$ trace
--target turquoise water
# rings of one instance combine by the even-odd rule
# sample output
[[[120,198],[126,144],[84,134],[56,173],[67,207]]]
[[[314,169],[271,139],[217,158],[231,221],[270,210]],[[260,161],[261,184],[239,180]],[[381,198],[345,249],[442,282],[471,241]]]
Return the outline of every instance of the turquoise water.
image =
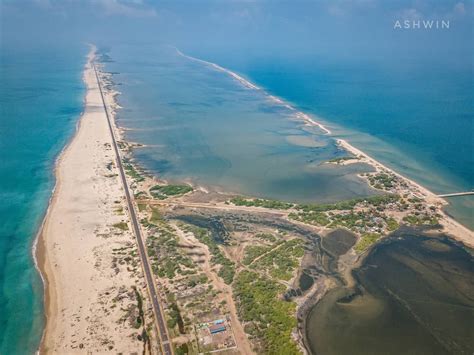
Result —
[[[287,200],[326,201],[371,193],[355,181],[352,170],[332,169],[317,164],[339,154],[331,139],[291,121],[291,113],[267,99],[262,91],[245,88],[230,76],[203,63],[178,56],[173,48],[156,46],[114,46],[110,52],[115,62],[106,64],[108,69],[119,73],[115,77],[123,94],[119,99],[124,109],[119,114],[119,123],[128,129],[126,136],[150,147],[136,151],[135,157],[153,172],[167,179],[190,179],[200,184],[213,184],[231,191]],[[386,66],[362,63],[312,61],[307,58],[294,59],[290,55],[273,58],[252,57],[251,53],[202,53],[196,55],[234,70],[271,93],[289,102],[297,109],[311,114],[331,129],[335,137],[344,138],[384,163],[438,193],[472,190],[474,186],[474,141],[473,137],[474,95],[471,66],[463,69],[437,65],[391,61]],[[474,228],[474,197],[451,198],[447,211],[464,224]],[[295,136],[313,137],[318,143],[311,147],[295,146]]]
[[[245,56],[235,52],[229,54],[221,52],[195,51],[195,55],[218,63],[244,75],[252,81],[271,93],[287,100],[302,111],[314,114],[332,130],[334,135],[347,139],[357,147],[403,174],[415,180],[437,193],[444,193],[473,190],[474,184],[474,77],[471,55],[460,59],[455,67],[449,59],[437,58],[437,61],[396,52],[382,62],[342,59],[329,61],[319,56],[298,57],[298,53],[280,53],[274,57],[258,56],[246,51]],[[464,224],[474,228],[474,196],[451,198],[447,211]]]
[[[0,225],[0,354],[30,354],[36,350],[41,336],[43,324],[43,290],[41,280],[34,266],[31,249],[33,241],[45,213],[54,183],[53,170],[55,159],[73,132],[82,108],[84,89],[81,78],[86,48],[68,48],[68,50],[47,48],[25,51],[4,47],[0,53],[1,58],[0,75],[0,152],[0,214],[2,218]]]

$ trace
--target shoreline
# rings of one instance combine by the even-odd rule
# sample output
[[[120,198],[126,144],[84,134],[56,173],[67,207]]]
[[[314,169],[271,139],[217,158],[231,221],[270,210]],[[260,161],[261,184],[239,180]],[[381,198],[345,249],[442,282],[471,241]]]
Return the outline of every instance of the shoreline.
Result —
[[[54,164],[53,173],[55,181],[48,200],[48,206],[43,216],[39,227],[32,244],[31,253],[35,267],[41,279],[43,290],[43,304],[44,308],[43,317],[43,322],[44,326],[42,332],[39,345],[36,354],[40,354],[46,331],[46,324],[51,300],[50,297],[48,284],[53,284],[52,280],[48,280],[48,273],[45,269],[45,249],[43,232],[55,198],[57,189],[60,183],[57,171],[63,157],[65,153],[74,140],[80,129],[82,119],[81,119],[85,112],[86,102],[86,96],[84,92],[82,103],[82,109],[78,117],[74,130],[70,137],[55,159]],[[82,77],[82,83],[86,86],[84,75]],[[53,275],[50,271],[49,278],[51,279]]]
[[[144,305],[148,303],[141,269],[131,268],[115,261],[121,257],[114,251],[135,248],[134,239],[129,229],[119,229],[114,225],[129,224],[128,216],[121,212],[125,208],[123,191],[117,181],[116,170],[110,148],[111,139],[104,111],[99,109],[101,101],[92,64],[96,57],[96,48],[92,45],[83,72],[83,80],[85,84],[84,109],[76,125],[76,131],[57,159],[54,172],[56,181],[47,210],[33,247],[35,264],[42,278],[44,291],[44,328],[37,353],[68,353],[76,351],[98,353],[107,351],[130,352],[148,345],[138,336],[142,332],[131,320],[117,323],[117,319],[123,319],[125,310],[138,313],[134,289],[142,296]],[[143,328],[152,315],[146,311],[141,322]]]
[[[48,316],[51,316],[51,304],[56,301],[51,293],[54,289],[54,276],[51,269],[47,271],[45,239],[44,230],[53,206],[57,197],[56,192],[61,183],[58,173],[58,169],[64,156],[79,132],[82,122],[82,118],[85,113],[87,85],[85,79],[83,70],[82,81],[85,87],[85,90],[82,102],[82,109],[75,125],[74,131],[71,136],[55,159],[53,173],[55,181],[54,185],[52,189],[47,208],[33,242],[31,251],[35,267],[41,279],[43,290],[43,304],[44,308],[43,317],[43,328],[38,348],[35,353],[40,355],[44,350],[44,341],[47,329],[46,325]],[[86,64],[89,60],[90,52],[86,57]]]
[[[314,120],[307,114],[297,109],[280,98],[270,94],[264,89],[258,86],[234,72],[215,63],[190,56],[183,53],[178,48],[174,47],[178,55],[203,64],[225,73],[235,79],[245,87],[262,92],[271,100],[295,113],[295,118],[304,122],[308,125],[317,127],[326,135],[332,135],[332,132],[323,124]],[[342,148],[356,156],[360,155],[367,161],[364,161],[379,171],[384,170],[393,174],[407,183],[412,188],[419,192],[427,201],[445,206],[449,204],[449,202],[438,196],[427,188],[413,180],[399,173],[373,158],[344,139],[332,137]],[[457,240],[471,247],[474,247],[474,232],[456,220],[443,210],[441,224],[444,228],[447,234],[451,235],[453,239]],[[358,162],[364,162],[363,160]]]

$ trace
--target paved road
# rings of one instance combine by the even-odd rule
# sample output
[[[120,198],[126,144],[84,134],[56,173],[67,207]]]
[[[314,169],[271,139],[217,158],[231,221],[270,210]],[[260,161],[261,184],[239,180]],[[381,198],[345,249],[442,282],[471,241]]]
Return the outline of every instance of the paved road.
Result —
[[[114,151],[115,151],[117,163],[125,193],[129,212],[133,228],[137,241],[140,256],[148,287],[152,302],[156,323],[160,338],[162,350],[165,355],[172,355],[173,353],[172,347],[169,338],[163,313],[159,304],[159,300],[152,274],[141,232],[134,208],[132,199],[127,182],[115,136],[111,120],[104,97],[101,85],[95,65],[94,63],[93,66],[96,77],[102,100],[103,105],[112,139]]]

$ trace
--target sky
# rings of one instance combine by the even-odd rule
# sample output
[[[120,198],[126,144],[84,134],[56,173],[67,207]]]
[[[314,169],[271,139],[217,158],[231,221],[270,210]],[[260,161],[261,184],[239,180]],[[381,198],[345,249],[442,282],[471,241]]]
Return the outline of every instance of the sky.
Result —
[[[154,1],[150,0],[0,0],[1,44],[2,48],[61,45],[89,42],[104,44],[123,41],[169,43],[191,51],[197,50],[222,51],[260,55],[310,57],[316,54],[336,60],[352,59],[390,61],[391,58],[421,56],[435,60],[440,57],[443,62],[449,60],[455,65],[471,65],[465,56],[472,59],[473,27],[473,0],[402,0],[398,1],[376,0],[355,0],[351,1],[333,0],[205,0],[201,1],[185,0]],[[434,30],[394,29],[397,21],[419,21],[428,20],[449,21],[449,30]]]

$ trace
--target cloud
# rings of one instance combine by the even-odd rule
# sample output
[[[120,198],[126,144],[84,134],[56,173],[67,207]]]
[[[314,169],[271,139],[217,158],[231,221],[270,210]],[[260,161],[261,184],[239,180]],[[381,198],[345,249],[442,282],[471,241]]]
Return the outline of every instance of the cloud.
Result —
[[[465,6],[464,3],[460,2],[458,2],[454,7],[453,9],[453,13],[456,15],[461,15],[461,16],[465,14],[466,12]]]
[[[105,15],[119,15],[131,17],[153,17],[157,16],[156,10],[152,7],[145,4],[140,0],[94,0],[94,3],[100,6],[104,11]]]
[[[414,8],[406,8],[408,9],[403,9],[400,13],[400,17],[402,20],[406,20],[413,21],[419,20],[423,18],[423,14],[421,12]]]

